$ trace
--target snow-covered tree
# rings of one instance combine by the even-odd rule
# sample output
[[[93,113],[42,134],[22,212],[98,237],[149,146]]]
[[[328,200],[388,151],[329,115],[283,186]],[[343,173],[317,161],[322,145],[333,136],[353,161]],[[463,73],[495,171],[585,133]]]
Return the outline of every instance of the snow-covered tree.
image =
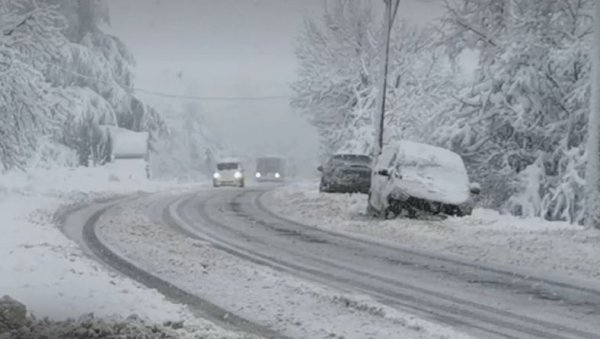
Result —
[[[588,126],[587,158],[586,179],[586,225],[591,228],[594,227],[600,229],[600,3],[594,4],[594,30],[592,44],[593,46],[591,78],[592,79],[591,90],[592,95],[590,109],[590,114]]]
[[[170,114],[165,117],[168,131],[156,144],[156,151],[151,161],[152,172],[156,178],[177,178],[181,180],[193,180],[202,179],[212,175],[213,165],[220,148],[205,119],[201,108],[196,102],[186,102],[182,106],[169,108]]]
[[[358,1],[340,0],[329,3],[321,21],[307,20],[296,51],[299,63],[299,76],[293,87],[295,94],[292,105],[307,116],[320,135],[324,154],[345,151],[370,154],[374,139],[374,120],[380,72],[379,61],[381,57],[380,39],[381,23],[373,18],[369,3]],[[447,93],[453,88],[443,66],[446,59],[440,48],[435,47],[435,31],[410,25],[404,22],[397,22],[392,33],[387,93],[384,141],[400,138],[419,139],[426,133],[437,107],[442,105]]]
[[[462,154],[473,180],[483,183],[483,204],[518,214],[582,223],[584,219],[586,148],[590,94],[590,53],[592,26],[590,11],[595,2],[591,0],[447,0],[445,13],[436,27],[422,29],[398,23],[393,33],[384,140],[404,138],[445,146]],[[297,53],[300,66],[299,78],[293,87],[296,93],[293,105],[306,115],[320,133],[326,153],[346,148],[358,151],[368,151],[372,138],[372,115],[376,90],[373,86],[379,58],[378,27],[364,3],[339,0],[331,4],[321,21],[308,21],[300,39]],[[454,72],[458,60],[466,53],[477,53],[478,65],[472,81],[468,83]]]
[[[53,7],[44,5],[32,6],[35,2],[24,0],[8,0],[0,2],[0,114],[0,163],[3,170],[25,166],[28,160],[39,145],[39,137],[52,128],[56,113],[52,107],[58,103],[55,90],[46,82],[42,69],[48,64],[67,55],[65,49],[66,40],[60,32],[66,25],[61,16]]]
[[[76,127],[84,130],[75,133],[93,134],[99,124],[113,124],[136,131],[150,131],[153,139],[156,139],[158,133],[165,132],[165,126],[157,112],[142,102],[133,95],[133,76],[131,71],[134,61],[132,56],[122,41],[116,37],[103,32],[100,25],[109,23],[108,8],[104,0],[46,0],[51,3],[55,3],[60,11],[67,19],[68,27],[64,32],[69,41],[69,56],[52,65],[47,76],[54,85],[70,87],[83,92],[81,96],[93,96],[88,100],[84,100],[83,103],[105,102],[102,106],[103,110],[98,110],[98,105],[82,106],[80,101],[73,103],[82,110],[67,109],[72,113],[72,118],[79,123]]]
[[[446,2],[443,31],[450,55],[455,56],[465,49],[478,50],[480,62],[474,86],[466,88],[456,95],[457,99],[436,121],[439,128],[434,134],[436,142],[458,151],[467,161],[473,176],[484,183],[488,205],[495,207],[504,207],[516,214],[540,215],[547,218],[581,222],[583,217],[584,152],[589,94],[589,54],[591,23],[589,12],[592,1],[584,0],[458,0]]]
[[[394,140],[403,139],[425,142],[431,141],[432,128],[438,112],[443,111],[452,99],[457,83],[450,61],[438,44],[439,38],[437,31],[432,28],[420,28],[410,25],[405,22],[398,22],[392,39],[390,65],[388,80],[388,88],[385,124],[384,143]]]
[[[329,3],[321,20],[307,19],[296,50],[299,64],[298,80],[293,84],[295,96],[292,102],[293,107],[303,113],[316,128],[322,141],[323,153],[328,154],[341,150],[363,152],[368,152],[373,141],[372,112],[375,102],[375,83],[377,75],[377,62],[379,55],[375,37],[378,27],[374,24],[371,9],[367,3],[360,1],[340,0]]]
[[[107,157],[102,154],[108,142],[107,137],[101,132],[100,125],[116,125],[138,131],[150,131],[154,140],[167,130],[158,113],[133,95],[133,77],[130,69],[134,62],[125,45],[117,38],[102,32],[100,25],[108,22],[108,11],[104,0],[8,0],[0,2],[0,70],[2,77],[0,84],[0,158],[3,170],[27,166],[27,159],[31,158],[40,144],[38,140],[41,136],[46,143],[63,144],[75,150],[78,154],[80,164],[88,165],[90,157],[95,164],[101,164]]]

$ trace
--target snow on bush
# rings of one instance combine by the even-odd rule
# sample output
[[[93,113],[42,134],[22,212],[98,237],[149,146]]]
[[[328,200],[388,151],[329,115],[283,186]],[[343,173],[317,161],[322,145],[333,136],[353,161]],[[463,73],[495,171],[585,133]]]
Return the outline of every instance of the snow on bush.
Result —
[[[57,339],[106,338],[134,338],[138,339],[153,338],[193,338],[193,333],[185,329],[183,321],[168,321],[161,324],[152,324],[147,322],[135,315],[130,316],[125,319],[100,319],[91,314],[84,315],[76,319],[70,319],[63,321],[53,321],[46,319],[37,319],[28,315],[26,306],[5,295],[0,301],[0,339],[36,339],[40,338]]]

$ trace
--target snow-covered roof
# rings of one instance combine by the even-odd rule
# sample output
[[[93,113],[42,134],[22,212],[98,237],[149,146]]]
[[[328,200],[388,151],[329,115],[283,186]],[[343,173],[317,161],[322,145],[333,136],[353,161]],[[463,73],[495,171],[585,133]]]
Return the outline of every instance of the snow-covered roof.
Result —
[[[403,140],[391,143],[383,148],[382,154],[378,160],[378,167],[394,168],[401,174],[402,178],[394,183],[414,197],[451,204],[462,204],[470,198],[469,179],[462,158],[457,154],[449,150],[435,146]]]
[[[271,154],[272,155],[268,155],[258,156],[257,159],[272,158],[284,159],[284,157],[279,155],[275,155]]]
[[[241,163],[243,162],[240,158],[234,157],[226,157],[218,160],[217,163]]]
[[[369,154],[365,154],[365,153],[349,151],[350,152],[337,152],[332,155],[335,156],[344,155],[359,156],[370,156]]]
[[[137,132],[114,126],[104,126],[110,134],[112,147],[112,153],[115,158],[142,158],[146,156],[148,152],[149,132]]]

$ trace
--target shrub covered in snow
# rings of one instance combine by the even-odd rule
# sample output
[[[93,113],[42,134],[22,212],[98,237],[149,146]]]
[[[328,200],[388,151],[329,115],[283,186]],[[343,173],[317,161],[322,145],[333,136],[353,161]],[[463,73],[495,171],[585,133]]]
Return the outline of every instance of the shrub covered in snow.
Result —
[[[195,337],[184,329],[183,321],[169,322],[162,324],[150,324],[137,316],[133,315],[125,319],[100,319],[91,314],[85,315],[77,319],[70,319],[63,321],[51,321],[47,319],[36,319],[28,315],[24,305],[5,295],[0,301],[0,339],[37,339],[41,338],[54,339],[117,338],[140,339]]]

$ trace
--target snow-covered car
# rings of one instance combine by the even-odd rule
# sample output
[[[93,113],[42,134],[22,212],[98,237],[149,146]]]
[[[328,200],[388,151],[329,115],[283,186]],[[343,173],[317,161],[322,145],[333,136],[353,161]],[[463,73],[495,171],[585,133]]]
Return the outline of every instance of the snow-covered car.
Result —
[[[329,159],[325,165],[317,167],[322,174],[319,189],[320,192],[336,193],[368,193],[371,182],[371,164],[372,160],[370,156],[361,154],[335,154]]]
[[[255,177],[258,182],[272,181],[277,182],[283,182],[285,178],[285,160],[278,157],[271,156],[267,157],[261,157],[256,160],[256,170]]]
[[[244,169],[241,160],[234,158],[220,160],[216,165],[216,169],[213,175],[213,187],[228,186],[245,187]]]
[[[368,213],[372,215],[387,218],[401,215],[409,217],[417,217],[420,213],[462,216],[471,214],[474,203],[474,197],[480,193],[480,186],[475,183],[470,183],[463,160],[458,154],[443,148],[404,140],[392,143],[384,147],[373,168],[372,184],[368,200]]]

